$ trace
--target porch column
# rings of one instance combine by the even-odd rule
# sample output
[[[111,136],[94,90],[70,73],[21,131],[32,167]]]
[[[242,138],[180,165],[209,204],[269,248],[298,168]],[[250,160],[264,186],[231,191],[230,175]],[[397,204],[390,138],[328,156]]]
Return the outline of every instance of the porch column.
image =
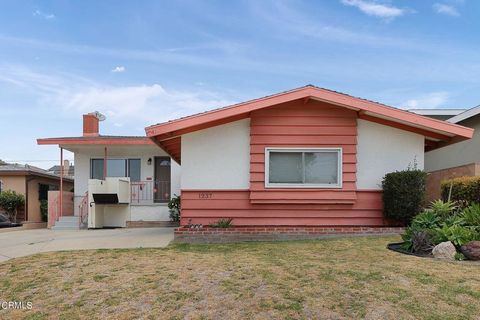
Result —
[[[106,178],[107,172],[107,147],[104,147],[104,157],[103,174],[103,180],[107,179]]]
[[[63,214],[63,167],[64,169],[63,162],[63,149],[64,148],[60,147],[60,190],[59,194],[60,200],[59,198],[60,208],[60,216],[64,215]]]

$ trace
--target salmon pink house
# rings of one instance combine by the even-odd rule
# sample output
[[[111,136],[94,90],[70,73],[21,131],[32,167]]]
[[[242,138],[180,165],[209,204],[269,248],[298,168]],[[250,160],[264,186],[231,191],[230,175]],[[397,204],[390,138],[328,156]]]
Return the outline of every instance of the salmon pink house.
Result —
[[[181,193],[181,226],[176,232],[177,238],[213,237],[226,236],[217,229],[207,228],[221,219],[231,218],[235,228],[228,230],[229,234],[243,235],[247,239],[253,234],[290,234],[301,235],[334,232],[351,232],[388,229],[390,223],[383,218],[381,180],[386,173],[404,169],[415,164],[423,170],[425,151],[472,137],[473,129],[419,115],[377,103],[309,85],[289,91],[147,127],[145,138],[119,138],[85,137],[77,141],[43,139],[38,142],[44,144],[60,143],[74,151],[86,168],[83,177],[77,177],[78,165],[76,161],[75,185],[83,185],[80,193],[84,194],[89,173],[95,172],[97,179],[104,179],[106,175],[100,172],[105,169],[100,160],[104,149],[111,150],[114,157],[128,160],[119,166],[124,169],[122,176],[126,176],[130,167],[138,165],[141,169],[136,181],[155,181],[168,175],[169,187],[166,197]],[[168,171],[161,171],[160,162],[149,168],[148,159],[172,160]],[[145,209],[130,210],[130,219],[145,217]],[[150,219],[165,219],[165,214],[150,214]],[[132,164],[129,159],[141,159]]]
[[[338,230],[351,230],[355,227],[384,227],[389,225],[382,215],[382,201],[381,180],[386,173],[405,169],[416,164],[418,168],[424,169],[424,151],[472,137],[472,129],[411,113],[374,102],[311,86],[307,86],[286,92],[147,127],[146,134],[181,166],[181,194],[182,200],[181,225],[209,225],[222,218],[232,218],[234,226],[267,226],[276,230],[305,230],[291,227],[317,226],[319,230],[331,230],[323,227],[344,227]],[[180,227],[177,237],[186,237],[196,231]],[[250,228],[254,233],[259,228]]]

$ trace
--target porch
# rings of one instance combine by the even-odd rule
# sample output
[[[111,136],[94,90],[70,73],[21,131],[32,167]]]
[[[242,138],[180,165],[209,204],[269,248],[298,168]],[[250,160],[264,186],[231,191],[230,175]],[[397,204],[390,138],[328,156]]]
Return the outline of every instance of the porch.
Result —
[[[171,190],[170,181],[162,181],[149,180],[145,181],[128,181],[128,202],[128,208],[122,207],[123,212],[127,209],[125,225],[120,226],[135,227],[157,227],[172,226],[169,222],[168,202],[171,196]],[[84,194],[79,203],[78,208],[77,215],[73,214],[74,210],[73,205],[73,192],[63,192],[63,210],[60,209],[60,191],[49,191],[49,210],[48,227],[60,230],[65,229],[84,229],[88,227],[88,216],[95,202],[89,194],[95,191],[89,190]],[[115,211],[115,204],[110,204],[112,211]],[[106,181],[104,180],[89,179],[98,181],[101,183]]]

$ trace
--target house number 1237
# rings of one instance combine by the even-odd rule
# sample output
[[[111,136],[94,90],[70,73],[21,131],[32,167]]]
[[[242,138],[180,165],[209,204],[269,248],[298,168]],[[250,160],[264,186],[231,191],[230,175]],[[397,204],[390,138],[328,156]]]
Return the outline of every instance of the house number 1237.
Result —
[[[199,198],[202,199],[211,199],[213,195],[214,194],[210,193],[202,192],[203,193],[199,193]]]

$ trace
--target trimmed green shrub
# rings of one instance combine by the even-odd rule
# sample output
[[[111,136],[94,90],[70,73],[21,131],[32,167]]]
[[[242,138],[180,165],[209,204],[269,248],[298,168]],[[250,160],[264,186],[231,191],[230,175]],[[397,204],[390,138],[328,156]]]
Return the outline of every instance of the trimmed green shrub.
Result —
[[[461,177],[442,181],[441,185],[441,189],[442,199],[445,200],[449,199],[455,201],[463,207],[472,203],[480,203],[480,177]]]
[[[170,220],[174,222],[179,222],[180,220],[181,204],[181,200],[180,196],[174,195],[174,197],[172,197],[168,203],[169,212]]]
[[[12,222],[16,222],[17,210],[22,206],[25,204],[25,199],[24,195],[14,192],[16,191],[6,190],[8,191],[4,191],[0,192],[0,207],[4,209],[9,216],[9,217]]]
[[[425,196],[426,174],[424,171],[415,169],[410,169],[406,170],[386,174],[382,181],[384,210],[384,216],[400,222],[406,225],[410,223],[414,216],[419,213],[423,205]]]

